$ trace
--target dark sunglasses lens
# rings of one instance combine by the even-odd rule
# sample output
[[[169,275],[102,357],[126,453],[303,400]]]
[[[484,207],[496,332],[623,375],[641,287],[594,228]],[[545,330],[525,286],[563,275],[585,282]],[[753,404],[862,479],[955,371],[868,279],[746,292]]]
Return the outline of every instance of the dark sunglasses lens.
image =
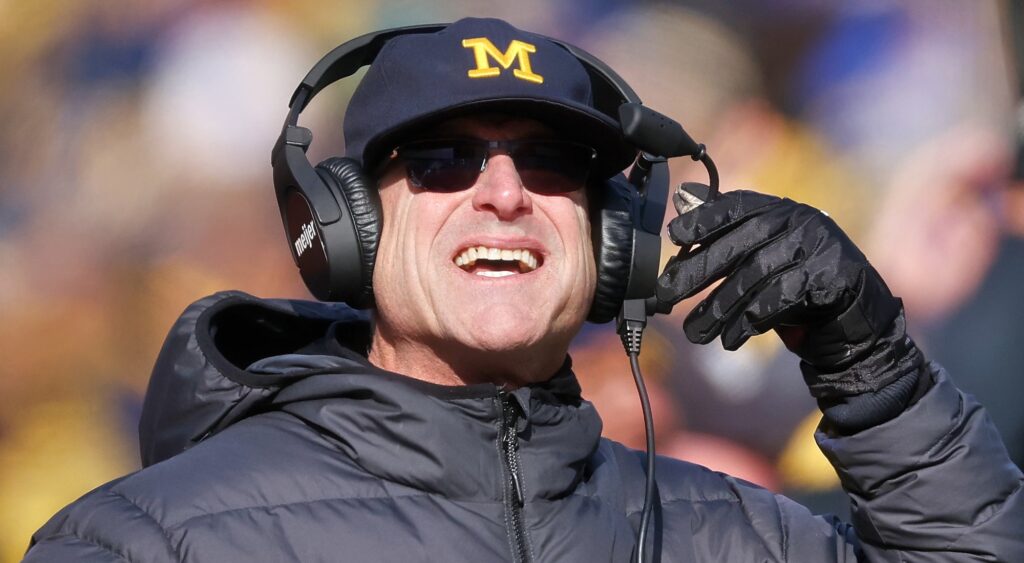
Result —
[[[507,150],[513,160],[525,188],[537,194],[557,194],[575,191],[585,186],[595,158],[595,150],[585,145],[566,141],[546,140],[527,140],[523,141],[505,141],[494,143],[499,150]],[[400,148],[399,155],[405,162],[409,181],[418,188],[438,192],[454,192],[470,188],[476,181],[487,158],[491,143],[484,141],[443,140],[414,143]]]
[[[595,152],[592,148],[580,144],[556,141],[528,141],[521,144],[513,150],[512,156],[524,186],[529,190],[541,194],[555,194],[575,191],[585,186],[594,160]]]
[[[452,192],[467,189],[473,185],[478,177],[486,155],[486,148],[468,143],[429,144],[411,145],[400,150],[400,155],[406,163],[407,175],[412,184],[421,189],[438,192]]]

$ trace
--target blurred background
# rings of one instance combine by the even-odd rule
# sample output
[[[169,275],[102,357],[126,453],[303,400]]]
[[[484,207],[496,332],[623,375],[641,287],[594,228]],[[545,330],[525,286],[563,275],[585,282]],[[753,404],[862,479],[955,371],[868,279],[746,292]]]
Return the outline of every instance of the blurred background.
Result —
[[[117,1],[0,0],[0,169],[0,561],[18,561],[32,533],[54,512],[98,484],[138,468],[136,423],[150,369],[168,328],[187,303],[216,290],[235,288],[258,295],[308,298],[288,253],[271,189],[269,155],[295,86],[322,53],[359,34],[387,27],[486,15],[578,44],[613,66],[650,106],[679,120],[713,154],[727,188],[750,188],[798,199],[827,210],[855,239],[906,305],[912,333],[929,357],[946,365],[959,385],[985,402],[1018,465],[1024,463],[1024,297],[1024,191],[1021,166],[1020,8],[1017,2],[990,0],[753,1],[465,0],[438,2],[347,0],[183,0]],[[772,333],[754,339],[738,352],[690,345],[681,335],[681,322],[694,300],[652,323],[641,359],[653,393],[660,453],[688,459],[784,492],[822,512],[847,511],[834,474],[814,446],[811,434],[820,417],[791,356]],[[607,436],[642,448],[642,420],[628,365],[611,326],[587,326],[574,346],[573,357],[585,391],[602,412]],[[322,93],[302,118],[316,134],[311,161],[342,153],[341,115],[357,79],[348,79]],[[704,179],[702,168],[687,159],[673,163],[673,182]]]

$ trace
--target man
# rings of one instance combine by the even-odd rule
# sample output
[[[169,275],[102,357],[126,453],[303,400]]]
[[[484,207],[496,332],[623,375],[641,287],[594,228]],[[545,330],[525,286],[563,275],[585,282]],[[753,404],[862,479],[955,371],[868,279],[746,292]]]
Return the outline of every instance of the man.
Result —
[[[635,549],[644,485],[644,454],[600,438],[601,420],[581,396],[565,352],[588,313],[597,281],[589,221],[596,185],[622,157],[606,138],[595,151],[564,119],[584,119],[589,92],[579,87],[561,104],[549,98],[543,112],[509,94],[522,86],[508,70],[482,78],[465,77],[474,59],[448,58],[473,37],[505,45],[516,39],[535,47],[532,84],[561,93],[568,74],[585,75],[559,46],[498,21],[469,19],[436,34],[396,38],[377,57],[345,115],[349,154],[377,175],[384,224],[372,280],[376,306],[372,326],[345,308],[304,302],[264,301],[233,291],[194,303],[174,327],[156,365],[141,425],[144,469],[101,487],[60,512],[34,536],[26,561],[321,561],[627,561]],[[857,249],[827,216],[806,206],[751,192],[729,192],[672,221],[669,234],[685,249],[659,280],[658,299],[675,303],[725,278],[685,322],[686,337],[705,344],[718,337],[732,350],[754,334],[774,328],[803,360],[804,376],[826,415],[818,437],[856,504],[854,526],[811,515],[798,505],[752,485],[679,461],[661,458],[651,548],[661,561],[1024,560],[1022,480],[977,403],[959,393],[939,367],[927,364],[905,334],[901,306]],[[482,104],[437,111],[405,128],[375,128],[375,117],[418,95],[402,77],[422,76],[426,67],[454,98],[467,79],[487,94]],[[567,76],[545,71],[545,57],[562,58]],[[388,149],[375,157],[369,149],[387,137]]]

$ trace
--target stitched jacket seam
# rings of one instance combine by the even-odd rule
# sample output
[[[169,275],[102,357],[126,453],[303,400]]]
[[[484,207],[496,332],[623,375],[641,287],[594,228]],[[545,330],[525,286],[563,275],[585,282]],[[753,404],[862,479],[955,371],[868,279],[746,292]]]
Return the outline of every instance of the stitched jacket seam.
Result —
[[[414,494],[397,496],[361,497],[339,497],[303,500],[283,503],[254,505],[234,508],[194,515],[187,518],[170,526],[170,528],[179,529],[196,520],[224,515],[237,512],[242,512],[254,510],[269,510],[279,508],[331,502],[393,501],[401,499],[428,497],[438,496],[427,493]],[[500,503],[500,500],[448,499],[458,503],[485,504]]]
[[[117,550],[114,545],[103,542],[96,538],[84,536],[77,532],[68,531],[64,533],[58,534],[47,538],[47,540],[53,540],[66,537],[70,537],[100,548],[107,552],[116,556],[122,560],[132,563],[132,559],[125,554]]]
[[[179,552],[171,538],[167,529],[166,530],[157,519],[125,495],[117,491],[112,490],[108,493],[122,499],[147,517],[156,527],[161,533],[167,542],[168,546],[178,561],[182,560],[181,556]]]
[[[728,503],[731,504],[739,504],[738,499],[698,499],[676,498],[659,501],[659,504],[663,507],[667,505],[682,503],[697,504]],[[642,508],[635,510],[627,511],[626,516],[628,517],[642,512]]]

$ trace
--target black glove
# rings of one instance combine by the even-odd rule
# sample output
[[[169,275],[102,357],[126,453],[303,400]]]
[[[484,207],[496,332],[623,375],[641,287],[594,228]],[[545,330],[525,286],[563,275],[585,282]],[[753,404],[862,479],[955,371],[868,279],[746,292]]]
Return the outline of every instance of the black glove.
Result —
[[[801,368],[811,391],[829,420],[844,432],[855,431],[892,418],[925,390],[918,383],[923,357],[906,335],[902,307],[865,257],[833,220],[817,209],[789,200],[748,191],[731,191],[672,220],[668,230],[673,241],[683,247],[658,280],[657,300],[673,304],[697,293],[723,277],[723,282],[684,320],[684,331],[690,341],[704,345],[720,335],[725,349],[735,350],[752,336],[773,329],[779,333],[787,347],[802,359]]]

